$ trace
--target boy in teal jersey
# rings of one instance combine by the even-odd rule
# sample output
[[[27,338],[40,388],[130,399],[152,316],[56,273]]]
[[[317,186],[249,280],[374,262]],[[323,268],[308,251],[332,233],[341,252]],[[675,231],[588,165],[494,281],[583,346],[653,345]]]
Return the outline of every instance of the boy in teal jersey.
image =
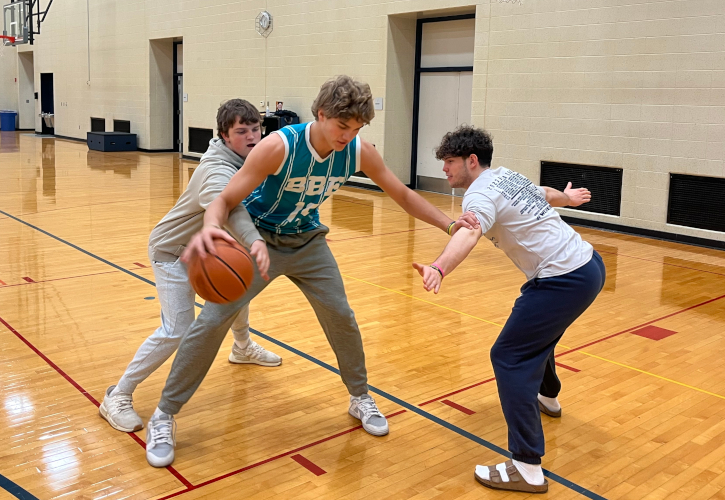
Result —
[[[479,224],[473,215],[463,217],[455,222],[400,182],[386,166],[373,145],[357,137],[359,130],[374,118],[372,95],[368,85],[340,76],[324,84],[312,106],[315,122],[286,127],[261,141],[252,151],[243,166],[220,195],[207,207],[203,229],[192,238],[182,258],[186,261],[195,254],[205,257],[207,252],[214,252],[213,238],[231,239],[222,228],[231,210],[242,201],[268,248],[269,258],[268,280],[285,275],[301,289],[312,306],[336,356],[342,380],[350,393],[349,413],[360,420],[368,433],[378,436],[388,434],[388,424],[368,392],[364,352],[359,329],[347,300],[340,271],[325,239],[328,229],[320,224],[317,207],[329,197],[356,171],[362,171],[411,215],[452,234],[461,227],[474,228]],[[208,303],[187,332],[179,348],[157,409],[147,426],[147,459],[152,466],[160,467],[170,465],[174,460],[175,422],[173,417],[190,398],[203,380],[217,353],[226,332],[240,309],[264,289],[268,283],[255,268],[255,279],[246,294],[236,302],[223,305]]]

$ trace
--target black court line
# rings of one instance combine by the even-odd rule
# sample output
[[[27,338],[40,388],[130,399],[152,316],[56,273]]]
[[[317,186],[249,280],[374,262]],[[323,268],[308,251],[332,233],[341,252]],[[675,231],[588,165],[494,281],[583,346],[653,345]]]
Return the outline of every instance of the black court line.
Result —
[[[21,500],[39,500],[39,499],[15,483],[0,474],[0,487],[15,497]]]
[[[371,385],[368,385],[370,391],[379,395],[387,399],[412,412],[413,412],[486,448],[510,459],[511,455],[508,451],[482,438],[433,415],[401,399]],[[253,333],[330,371],[339,375],[339,370],[330,365],[307,354],[287,344],[254,329],[250,328]],[[606,500],[605,498],[557,474],[546,469],[543,470],[545,476],[586,497],[595,500]]]
[[[155,283],[148,279],[134,273],[124,268],[98,256],[84,249],[50,233],[36,226],[14,216],[0,209],[0,213],[12,219],[36,230],[54,239],[79,251],[116,269],[140,280],[155,287]]]
[[[511,458],[510,452],[480,437],[435,416],[395,396],[373,386],[369,385],[370,391],[383,397],[414,413],[419,415],[478,444],[507,458]],[[46,231],[1,210],[1,213],[13,219],[79,251],[87,255],[146,283],[155,287],[154,282],[98,256]],[[271,342],[314,363],[321,367],[338,375],[341,375],[338,369],[306,353],[250,327],[250,331]],[[542,469],[545,476],[586,497],[595,500],[607,500],[607,499],[547,469]],[[198,307],[203,308],[201,304],[195,303]]]

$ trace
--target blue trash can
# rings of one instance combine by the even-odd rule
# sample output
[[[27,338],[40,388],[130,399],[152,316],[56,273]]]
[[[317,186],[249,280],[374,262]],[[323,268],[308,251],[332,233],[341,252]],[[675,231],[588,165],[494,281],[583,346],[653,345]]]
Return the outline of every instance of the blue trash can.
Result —
[[[0,131],[15,131],[15,124],[16,120],[17,112],[9,110],[0,110]]]

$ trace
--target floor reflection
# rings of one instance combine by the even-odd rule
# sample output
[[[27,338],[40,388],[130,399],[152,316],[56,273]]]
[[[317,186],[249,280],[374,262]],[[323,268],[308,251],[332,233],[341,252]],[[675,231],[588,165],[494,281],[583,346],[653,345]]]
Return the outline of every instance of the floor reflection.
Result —
[[[51,198],[55,202],[56,190],[56,178],[55,145],[55,141],[51,139],[42,139],[42,175],[43,181],[42,185],[43,189],[43,195]]]
[[[369,202],[337,192],[331,201],[332,203],[331,211],[332,223],[335,227],[347,229],[363,233],[368,235],[373,233],[374,221],[374,213],[375,207]]]
[[[602,291],[607,292],[616,292],[616,286],[618,267],[618,247],[598,243],[593,246],[601,256],[606,268],[606,280]]]
[[[19,134],[12,132],[0,132],[0,153],[11,153],[18,152],[20,148]]]
[[[693,299],[692,290],[701,290],[705,293],[706,287],[710,287],[719,283],[721,287],[725,287],[725,267],[679,258],[664,256],[662,270],[662,283],[667,285],[661,288],[660,296],[663,304],[673,305],[683,308],[691,306]],[[715,308],[697,308],[698,313],[711,315],[718,318],[723,313]]]
[[[138,158],[129,158],[110,156],[103,152],[89,150],[87,153],[87,165],[91,170],[111,171],[115,174],[130,179],[133,171],[137,170],[138,166]]]

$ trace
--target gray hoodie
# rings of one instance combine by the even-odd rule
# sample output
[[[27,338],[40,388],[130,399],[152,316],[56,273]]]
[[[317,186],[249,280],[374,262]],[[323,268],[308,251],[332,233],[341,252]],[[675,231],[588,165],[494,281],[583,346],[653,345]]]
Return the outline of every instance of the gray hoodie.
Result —
[[[243,165],[244,159],[228,148],[222,139],[214,138],[209,142],[209,147],[189,181],[187,188],[182,194],[175,205],[152,230],[149,240],[149,257],[151,261],[166,262],[175,262],[193,235],[202,228],[205,210],[227,185],[233,176]],[[230,213],[225,229],[244,246],[249,247],[256,239],[262,239],[242,203]]]

